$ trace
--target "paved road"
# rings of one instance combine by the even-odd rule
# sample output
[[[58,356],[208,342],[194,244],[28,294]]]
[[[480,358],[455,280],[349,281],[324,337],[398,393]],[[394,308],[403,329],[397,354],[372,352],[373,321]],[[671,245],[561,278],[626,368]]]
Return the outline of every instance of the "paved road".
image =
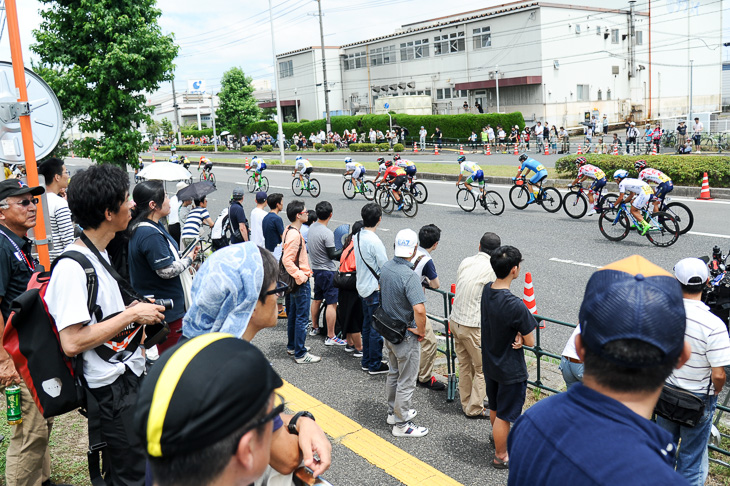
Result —
[[[399,213],[384,216],[378,232],[390,254],[397,231],[404,228],[417,229],[428,223],[436,223],[442,230],[441,243],[433,256],[442,284],[446,288],[454,281],[459,261],[477,251],[479,238],[486,231],[497,232],[504,243],[518,247],[524,255],[523,272],[532,272],[538,313],[575,323],[587,280],[596,268],[632,254],[641,254],[669,271],[680,258],[707,255],[716,243],[726,249],[730,246],[730,230],[726,224],[729,201],[699,201],[682,199],[695,213],[695,228],[670,248],[656,248],[647,239],[633,234],[621,243],[610,242],[600,234],[596,217],[572,220],[563,213],[549,214],[537,206],[519,212],[508,203],[508,186],[490,186],[503,196],[507,205],[503,215],[495,217],[478,208],[472,213],[465,213],[455,205],[454,183],[427,181],[429,200],[412,220]],[[324,356],[321,364],[298,366],[285,354],[286,328],[281,324],[256,336],[256,345],[263,350],[284,379],[371,430],[378,435],[465,485],[506,484],[507,474],[487,466],[494,452],[488,442],[489,422],[463,418],[458,402],[446,403],[444,394],[417,388],[413,404],[419,411],[417,423],[431,428],[430,435],[421,439],[395,439],[385,421],[384,377],[371,377],[360,370],[359,362],[339,349],[326,348],[320,338],[307,338],[313,353]],[[334,465],[326,476],[336,485],[353,484],[388,485],[401,483],[339,444],[334,444]],[[333,226],[357,221],[364,199],[347,200],[341,192],[342,176],[314,173],[323,186],[320,198],[302,197],[309,210],[322,200],[330,201],[335,209]],[[216,215],[226,204],[233,188],[244,181],[244,170],[217,167],[218,191],[209,196],[211,214]],[[542,334],[543,348],[559,353],[570,334],[568,329],[549,324]],[[283,192],[286,203],[294,198],[290,188],[291,175],[270,169],[267,173],[273,191]],[[433,294],[427,303],[429,313],[440,313],[441,303]],[[248,194],[243,203],[248,213],[253,206],[253,198]],[[513,283],[512,291],[521,295],[522,281]],[[68,164],[73,170],[78,162],[69,160]]]

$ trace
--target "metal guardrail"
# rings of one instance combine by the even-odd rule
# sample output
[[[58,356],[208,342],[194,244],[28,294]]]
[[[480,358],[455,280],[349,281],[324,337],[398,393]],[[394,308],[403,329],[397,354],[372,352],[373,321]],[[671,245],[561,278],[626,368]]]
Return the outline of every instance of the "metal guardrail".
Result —
[[[444,325],[445,336],[446,340],[445,350],[437,349],[437,351],[442,353],[446,356],[447,368],[447,401],[452,402],[455,398],[458,381],[456,374],[456,355],[454,351],[454,338],[450,330],[448,318],[451,312],[454,294],[438,289],[425,288],[428,290],[440,295],[443,301],[443,315],[439,316],[427,312],[427,318]]]

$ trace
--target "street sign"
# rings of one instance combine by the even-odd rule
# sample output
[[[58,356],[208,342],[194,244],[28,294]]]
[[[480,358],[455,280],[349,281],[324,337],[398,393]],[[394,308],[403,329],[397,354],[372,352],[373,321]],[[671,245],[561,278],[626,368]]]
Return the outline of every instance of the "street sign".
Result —
[[[389,107],[389,103],[386,102],[384,105],[384,109],[388,109]]]

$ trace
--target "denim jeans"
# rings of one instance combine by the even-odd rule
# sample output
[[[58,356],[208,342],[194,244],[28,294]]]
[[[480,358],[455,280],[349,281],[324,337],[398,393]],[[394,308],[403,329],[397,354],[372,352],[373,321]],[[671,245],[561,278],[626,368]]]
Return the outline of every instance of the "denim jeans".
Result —
[[[288,333],[287,350],[295,350],[295,358],[302,358],[306,353],[305,344],[309,319],[311,297],[311,293],[309,279],[295,291],[286,296],[286,304],[288,324]]]
[[[568,390],[576,384],[583,381],[583,363],[572,363],[567,357],[563,356],[562,357],[559,367],[565,382]]]
[[[382,354],[383,340],[382,336],[371,327],[374,312],[378,307],[380,303],[380,291],[375,291],[368,297],[362,298],[363,316],[362,336],[363,348],[362,367],[374,371],[380,368],[382,360]]]
[[[693,428],[685,427],[657,416],[657,424],[674,435],[675,443],[682,439],[675,459],[677,472],[687,479],[694,486],[703,486],[708,475],[709,468],[707,447],[717,400],[717,395],[695,394],[705,401],[705,410],[700,422]]]

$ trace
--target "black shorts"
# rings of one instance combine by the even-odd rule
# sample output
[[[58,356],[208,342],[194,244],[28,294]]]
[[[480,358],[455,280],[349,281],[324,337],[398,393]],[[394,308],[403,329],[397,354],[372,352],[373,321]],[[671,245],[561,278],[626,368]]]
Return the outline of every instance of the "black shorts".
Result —
[[[402,175],[395,177],[392,182],[392,184],[395,188],[396,190],[400,190],[400,189],[407,181],[407,175]]]
[[[313,171],[313,167],[308,167],[303,173],[307,175],[311,174]]]
[[[320,301],[322,300],[326,301],[327,305],[333,305],[338,303],[338,289],[334,285],[333,281],[335,272],[324,270],[313,270],[314,284],[314,300]]]
[[[526,396],[527,381],[507,385],[501,384],[485,376],[486,388],[486,392],[489,404],[489,409],[496,412],[497,417],[509,423],[514,423],[517,419],[521,415]]]

